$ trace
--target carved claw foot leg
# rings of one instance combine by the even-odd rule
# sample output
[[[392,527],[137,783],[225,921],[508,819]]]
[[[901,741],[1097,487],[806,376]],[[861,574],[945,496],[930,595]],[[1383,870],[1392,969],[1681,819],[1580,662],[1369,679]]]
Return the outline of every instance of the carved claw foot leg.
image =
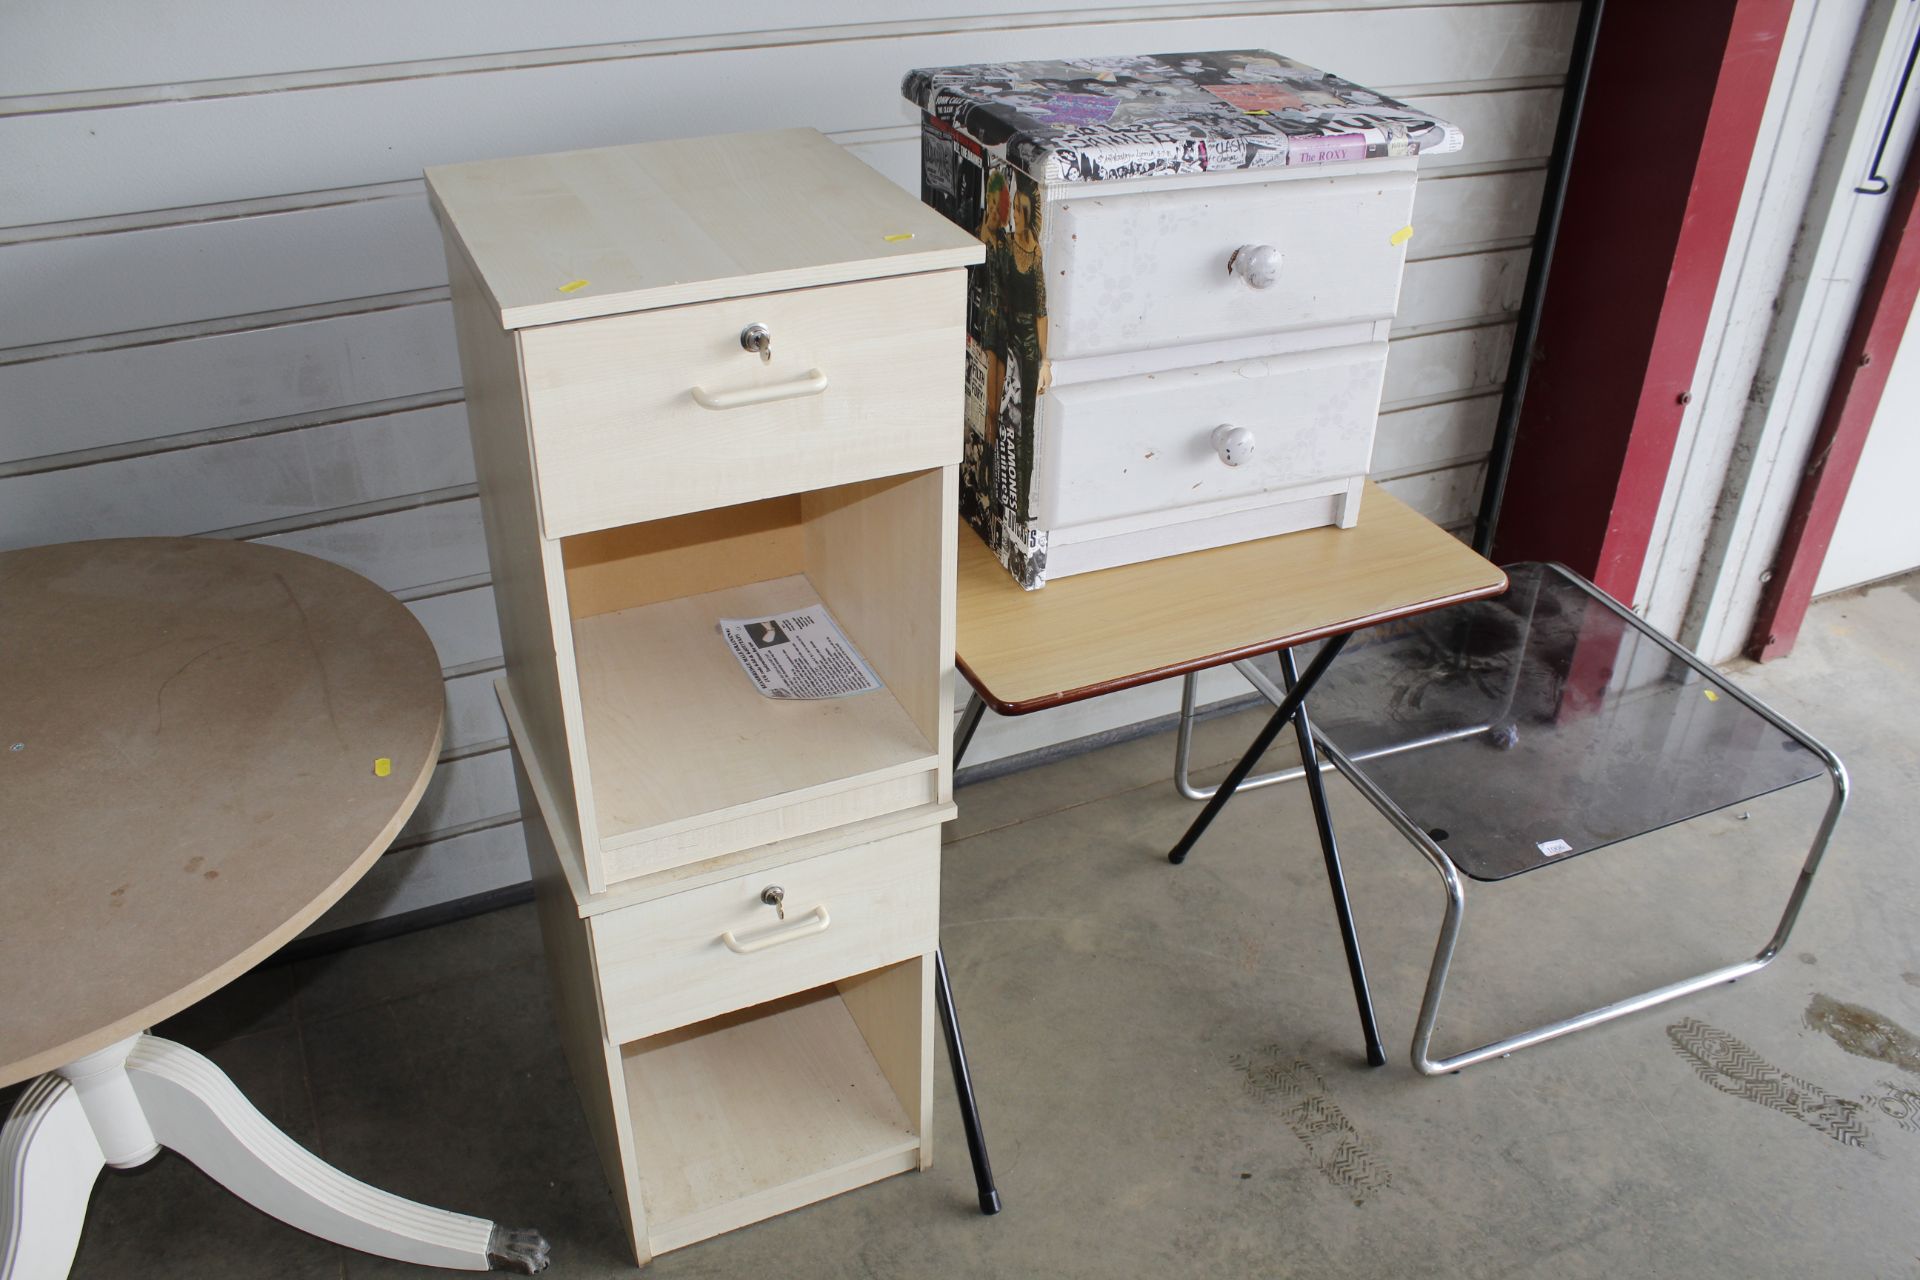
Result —
[[[77,1247],[92,1185],[105,1161],[77,1094],[66,1080],[49,1074],[33,1082],[18,1100],[0,1135],[0,1280],[39,1280],[64,1276],[70,1268]]]
[[[497,1269],[533,1274],[548,1265],[548,1244],[538,1233],[418,1204],[367,1185],[326,1164],[273,1126],[211,1061],[181,1045],[143,1034],[87,1056],[30,1086],[0,1136],[0,1280],[58,1280],[71,1265],[92,1184],[101,1166],[134,1167],[170,1146],[243,1200],[292,1226],[355,1250],[423,1265],[478,1271]]]
[[[491,1270],[495,1225],[487,1220],[424,1206],[361,1183],[320,1160],[269,1123],[211,1061],[183,1046],[149,1035],[137,1039],[125,1067],[157,1141],[181,1153],[227,1188],[265,1212],[310,1233],[360,1251],[424,1265],[471,1270]]]
[[[516,1272],[522,1274],[535,1274],[548,1268],[550,1245],[537,1230],[508,1228],[495,1225],[488,1243],[488,1258],[495,1270]]]

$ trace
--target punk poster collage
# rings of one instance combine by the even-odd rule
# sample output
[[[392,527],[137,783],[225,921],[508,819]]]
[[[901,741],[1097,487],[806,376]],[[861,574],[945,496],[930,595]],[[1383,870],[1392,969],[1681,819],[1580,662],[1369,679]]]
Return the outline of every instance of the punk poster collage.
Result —
[[[983,265],[969,269],[965,430],[959,489],[962,515],[1024,587],[1037,587],[1045,578],[1046,534],[1031,527],[1029,501],[1035,452],[1035,427],[1045,367],[1046,311],[1040,255],[1043,197],[1035,179],[931,117],[923,122],[922,162],[923,200],[982,240],[987,250]]]

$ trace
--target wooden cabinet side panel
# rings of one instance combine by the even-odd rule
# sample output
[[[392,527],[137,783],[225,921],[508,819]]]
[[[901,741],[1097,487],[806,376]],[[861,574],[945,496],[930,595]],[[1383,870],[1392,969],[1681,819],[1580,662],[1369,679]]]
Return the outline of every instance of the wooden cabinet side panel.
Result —
[[[644,1208],[639,1190],[620,1051],[609,1039],[599,997],[596,964],[588,921],[581,917],[523,761],[513,752],[516,782],[560,1040],[610,1187],[627,1225],[638,1263],[645,1264],[649,1256]]]
[[[957,468],[950,466],[912,476],[892,477],[805,496],[806,573],[827,606],[934,749],[940,763],[938,801],[951,799],[952,665],[954,630],[954,571],[957,530],[951,518],[957,499]]]
[[[577,753],[569,725],[568,699],[577,702],[570,623],[564,593],[560,548],[541,537],[516,337],[498,327],[485,292],[459,244],[450,240],[446,245],[454,314],[482,517],[509,686],[527,732],[528,744],[548,777],[574,788],[548,819],[563,825],[569,844],[585,853],[590,886],[601,888],[594,833],[582,830],[581,814],[591,813],[583,751]],[[578,706],[572,708],[571,722],[579,724]]]
[[[920,1139],[919,1167],[924,1170],[932,1164],[932,1125],[933,999],[933,956],[926,954],[890,967],[838,982],[838,993]]]
[[[940,803],[951,803],[954,757],[952,738],[955,720],[955,699],[957,635],[957,574],[959,526],[951,517],[959,503],[959,467],[948,467],[943,470],[938,528],[940,532],[940,612],[938,723],[934,743],[939,760],[938,799]]]

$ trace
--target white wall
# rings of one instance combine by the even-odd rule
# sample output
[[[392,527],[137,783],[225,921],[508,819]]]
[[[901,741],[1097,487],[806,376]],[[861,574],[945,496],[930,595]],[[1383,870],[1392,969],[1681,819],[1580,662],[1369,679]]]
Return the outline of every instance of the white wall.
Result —
[[[1572,0],[1279,0],[1121,7],[1057,0],[1030,14],[1013,0],[676,5],[570,0],[532,6],[496,0],[340,0],[322,7],[193,0],[138,7],[111,0],[11,0],[0,12],[0,548],[106,535],[201,534],[266,541],[322,555],[364,573],[410,604],[440,649],[450,712],[446,754],[424,802],[393,851],[330,918],[338,925],[509,885],[525,875],[502,725],[490,691],[499,656],[438,237],[418,179],[423,165],[674,136],[811,123],[908,188],[917,184],[917,127],[896,86],[912,66],[1022,57],[1216,48],[1271,47],[1411,100],[1465,127],[1467,148],[1424,167],[1375,465],[1387,487],[1451,528],[1465,525],[1476,504],[1575,14]],[[1160,688],[981,732],[978,760],[1174,709],[1173,692]]]
[[[1915,481],[1920,475],[1920,326],[1910,325],[1903,338],[1816,583],[1815,594],[1823,594],[1920,568],[1920,510],[1914,502]]]

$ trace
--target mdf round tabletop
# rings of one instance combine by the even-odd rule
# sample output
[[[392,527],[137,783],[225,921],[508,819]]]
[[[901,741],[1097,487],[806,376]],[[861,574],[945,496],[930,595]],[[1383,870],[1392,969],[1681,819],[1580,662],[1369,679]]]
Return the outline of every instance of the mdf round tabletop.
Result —
[[[424,791],[441,744],[443,696],[438,659],[418,620],[385,590],[336,565],[287,550],[223,540],[159,537],[74,543],[0,554],[0,1086],[58,1068],[182,1010],[263,960],[337,901],[390,843]]]

